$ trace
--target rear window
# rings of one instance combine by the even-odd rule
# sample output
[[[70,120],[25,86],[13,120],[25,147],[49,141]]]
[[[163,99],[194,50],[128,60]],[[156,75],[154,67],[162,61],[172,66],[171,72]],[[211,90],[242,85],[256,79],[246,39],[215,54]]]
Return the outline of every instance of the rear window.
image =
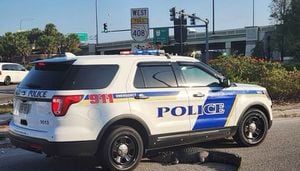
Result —
[[[36,65],[28,74],[19,86],[19,87],[24,88],[40,89],[49,90],[71,90],[94,89],[102,89],[107,87],[111,83],[117,72],[119,67],[118,65],[73,65],[62,63],[49,63],[45,64],[43,63],[40,65]]]

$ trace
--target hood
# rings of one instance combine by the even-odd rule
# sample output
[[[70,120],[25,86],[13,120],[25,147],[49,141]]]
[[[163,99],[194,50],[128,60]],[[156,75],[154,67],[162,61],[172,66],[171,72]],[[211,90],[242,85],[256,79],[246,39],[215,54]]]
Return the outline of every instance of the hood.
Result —
[[[258,85],[252,84],[247,84],[235,83],[233,84],[237,86],[232,88],[236,89],[235,88],[239,89],[248,90],[265,90],[267,89],[263,87]]]

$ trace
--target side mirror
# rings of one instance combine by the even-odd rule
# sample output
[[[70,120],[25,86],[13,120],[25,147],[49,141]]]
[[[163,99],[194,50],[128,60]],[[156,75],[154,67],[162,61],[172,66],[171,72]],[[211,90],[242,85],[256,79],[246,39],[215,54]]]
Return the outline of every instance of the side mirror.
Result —
[[[24,68],[22,69],[20,70],[22,71],[26,71],[26,69]]]
[[[231,83],[229,79],[225,78],[221,79],[220,80],[220,84],[224,87],[230,87],[231,85]]]

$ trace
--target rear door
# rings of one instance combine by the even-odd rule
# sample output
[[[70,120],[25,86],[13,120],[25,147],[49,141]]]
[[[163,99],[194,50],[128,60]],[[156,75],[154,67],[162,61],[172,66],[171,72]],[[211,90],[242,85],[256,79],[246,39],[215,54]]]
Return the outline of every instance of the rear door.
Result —
[[[217,129],[226,127],[226,123],[230,115],[231,111],[235,98],[235,96],[226,93],[226,89],[219,85],[219,80],[214,74],[210,72],[204,67],[196,63],[192,63],[182,62],[178,64],[183,76],[188,93],[189,99],[189,104],[193,109],[193,113],[190,117],[191,121],[191,129],[194,131],[202,130]]]
[[[132,113],[138,115],[146,122],[151,131],[152,135],[162,135],[161,139],[165,139],[162,134],[166,134],[170,135],[183,132],[190,130],[190,123],[188,114],[187,110],[188,102],[187,93],[185,88],[180,88],[178,85],[177,79],[171,62],[147,62],[143,63],[139,63],[132,73],[134,77],[133,81],[128,83],[130,84],[127,89],[128,93],[132,95],[132,97],[130,101],[130,105]]]
[[[27,73],[26,69],[21,65],[18,64],[14,67],[16,67],[17,73],[17,77],[18,81],[16,82],[21,82],[25,77]]]

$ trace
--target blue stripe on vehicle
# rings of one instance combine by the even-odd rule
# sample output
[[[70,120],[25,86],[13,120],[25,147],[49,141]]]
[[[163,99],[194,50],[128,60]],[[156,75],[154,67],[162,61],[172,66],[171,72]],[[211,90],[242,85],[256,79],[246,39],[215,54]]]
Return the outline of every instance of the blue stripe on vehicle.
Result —
[[[213,90],[211,91],[210,91],[208,96],[203,106],[209,104],[224,103],[224,114],[213,114],[213,113],[209,115],[199,115],[193,128],[193,130],[204,129],[215,128],[220,127],[224,127],[226,123],[228,117],[230,113],[235,100],[237,94],[259,94],[263,92],[259,90],[233,90],[227,91]]]
[[[209,115],[205,114],[203,115],[199,115],[193,128],[193,130],[204,129],[215,128],[220,127],[224,127],[225,124],[228,116],[230,112],[235,99],[236,95],[229,95],[225,96],[220,96],[216,98],[215,96],[209,96],[205,102],[203,106],[209,104],[224,103],[224,113],[222,114],[215,114],[213,113]]]

